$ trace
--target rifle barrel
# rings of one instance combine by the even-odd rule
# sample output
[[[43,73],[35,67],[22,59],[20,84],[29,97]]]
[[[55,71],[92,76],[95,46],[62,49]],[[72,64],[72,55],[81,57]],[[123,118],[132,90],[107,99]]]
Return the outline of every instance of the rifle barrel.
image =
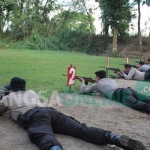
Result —
[[[63,74],[61,75],[63,76],[67,76],[69,75]]]
[[[89,80],[94,80],[90,77],[86,77],[80,76],[76,76],[76,79],[83,78]],[[61,75],[63,76],[67,76],[69,75],[63,74]]]

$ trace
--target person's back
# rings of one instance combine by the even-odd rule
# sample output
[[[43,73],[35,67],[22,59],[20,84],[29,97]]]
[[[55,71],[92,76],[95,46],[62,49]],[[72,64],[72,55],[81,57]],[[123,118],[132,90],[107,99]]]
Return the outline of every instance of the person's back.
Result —
[[[128,75],[124,74],[124,78],[130,80],[130,79],[139,80],[144,80],[145,78],[144,79],[145,75],[145,72],[141,72],[132,67],[129,72]]]
[[[104,71],[97,71],[99,72],[95,72],[96,76],[95,82],[97,83],[91,85],[91,86],[88,87],[86,86],[84,81],[82,81],[81,89],[80,89],[82,93],[89,93],[95,90],[99,92],[102,95],[107,97],[111,99],[114,91],[118,88],[118,86],[114,80],[110,78],[106,78],[106,72]],[[100,78],[99,76],[100,73]]]
[[[28,110],[33,109],[37,107],[43,107],[43,106],[40,101],[38,96],[35,92],[31,90],[26,90],[28,91],[23,91],[13,92],[6,96],[1,100],[1,104],[2,102],[6,108],[7,107],[10,113],[10,116],[15,120],[17,120],[17,118],[19,114],[23,114],[28,111]]]
[[[146,64],[145,64],[138,68],[139,71],[144,72],[148,71],[150,68],[150,66]]]
[[[112,97],[113,92],[118,88],[118,86],[114,80],[110,78],[104,78],[100,80],[99,81],[97,84],[97,91],[101,94],[102,94],[111,99]]]

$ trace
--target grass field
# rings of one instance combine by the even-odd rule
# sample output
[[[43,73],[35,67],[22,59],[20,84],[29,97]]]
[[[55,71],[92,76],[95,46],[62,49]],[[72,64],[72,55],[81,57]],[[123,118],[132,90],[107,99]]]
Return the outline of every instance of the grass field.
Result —
[[[41,90],[43,90],[49,92],[53,92],[51,91],[56,90],[59,92],[63,92],[68,90],[68,87],[66,87],[66,82],[67,78],[63,76],[62,77],[62,73],[67,74],[67,67],[71,64],[73,64],[77,69],[77,75],[91,77],[95,78],[94,72],[101,69],[100,66],[104,66],[105,68],[106,62],[106,58],[104,57],[96,56],[92,56],[81,53],[70,52],[60,51],[46,51],[48,50],[42,51],[20,50],[16,50],[0,49],[0,87],[9,83],[11,78],[16,76],[24,78],[27,82],[27,89],[32,89],[36,91],[37,92]],[[124,67],[118,64],[124,64],[125,62],[125,58],[110,58],[110,67],[114,67],[122,69]],[[81,82],[77,81],[75,86],[71,89],[75,91],[75,87],[79,88],[80,83]],[[135,60],[130,60],[131,65],[132,64],[136,64],[137,63],[133,61]],[[110,74],[112,74],[112,71],[109,71]]]

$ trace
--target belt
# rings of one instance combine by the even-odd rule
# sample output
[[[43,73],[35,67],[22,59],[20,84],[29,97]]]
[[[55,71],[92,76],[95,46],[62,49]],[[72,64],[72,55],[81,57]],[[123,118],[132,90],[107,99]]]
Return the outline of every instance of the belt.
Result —
[[[23,114],[23,116],[27,119],[28,119],[39,110],[39,107],[36,107],[36,108],[28,110],[28,111]]]

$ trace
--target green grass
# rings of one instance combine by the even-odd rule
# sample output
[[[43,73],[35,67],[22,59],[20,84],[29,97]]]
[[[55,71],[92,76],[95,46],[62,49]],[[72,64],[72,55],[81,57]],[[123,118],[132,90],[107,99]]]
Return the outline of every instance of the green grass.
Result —
[[[3,87],[3,85],[9,84],[11,78],[16,76],[24,78],[27,82],[27,89],[32,89],[38,92],[42,90],[47,92],[50,93],[54,90],[57,90],[59,92],[63,92],[68,90],[68,87],[66,87],[67,82],[66,84],[67,77],[61,75],[64,74],[62,73],[67,74],[67,67],[71,64],[77,67],[77,75],[91,77],[95,78],[94,72],[101,69],[100,66],[105,66],[106,62],[106,58],[104,57],[96,56],[92,56],[81,53],[70,52],[60,51],[46,51],[48,50],[42,51],[22,50],[18,50],[10,49],[12,50],[4,49],[0,49],[0,87]],[[125,58],[110,58],[110,67],[116,67],[122,69],[124,67],[118,64],[125,63]],[[79,88],[80,83],[81,82],[77,81],[75,86],[73,86],[73,90],[74,92],[75,88]],[[131,64],[136,64],[135,62],[131,61]],[[108,71],[111,73],[112,75],[112,71]]]

